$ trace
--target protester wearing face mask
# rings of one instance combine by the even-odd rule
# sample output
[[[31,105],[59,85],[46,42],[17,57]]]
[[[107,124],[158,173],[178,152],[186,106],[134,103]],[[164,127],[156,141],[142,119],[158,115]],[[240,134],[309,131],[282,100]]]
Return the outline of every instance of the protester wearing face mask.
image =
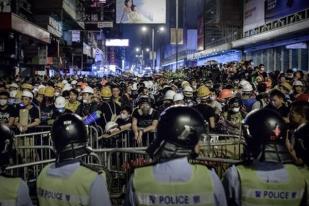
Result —
[[[130,129],[132,124],[132,120],[131,115],[132,111],[130,107],[126,106],[125,106],[121,108],[121,111],[116,122],[118,124],[118,128],[120,131]]]
[[[138,105],[139,105],[137,109],[135,109],[132,115],[132,128],[136,142],[139,144],[148,145],[151,143],[154,138],[154,133],[158,124],[159,114],[155,109],[151,107],[151,99],[147,96],[141,96],[139,100]],[[146,134],[149,133],[148,135]]]
[[[26,90],[27,91],[23,91],[22,96],[22,102],[18,111],[18,117],[15,118],[15,125],[19,130],[21,132],[26,132],[33,129],[35,127],[39,125],[40,125],[40,111],[36,106],[32,104],[33,98],[33,94],[30,92]]]
[[[0,123],[3,124],[7,125],[8,127],[12,127],[14,123],[15,119],[16,115],[17,116],[15,108],[11,105],[8,104],[9,93],[5,91],[1,92],[0,93]]]
[[[53,112],[53,114],[51,119],[52,120],[47,123],[50,125],[52,125],[55,120],[60,116],[67,113],[72,113],[71,111],[65,108],[66,102],[65,98],[62,96],[58,96],[55,100]]]
[[[94,92],[92,88],[88,86],[86,86],[82,91],[81,93],[82,97],[82,102],[78,107],[75,113],[84,118],[85,117],[89,115],[90,115],[98,110],[98,106],[96,102],[92,102],[92,97],[94,93]]]

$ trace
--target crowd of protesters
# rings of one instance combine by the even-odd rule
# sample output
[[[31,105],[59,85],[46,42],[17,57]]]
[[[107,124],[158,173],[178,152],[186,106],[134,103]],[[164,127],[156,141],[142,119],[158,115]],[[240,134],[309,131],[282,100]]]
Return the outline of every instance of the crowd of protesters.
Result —
[[[201,112],[208,124],[209,130],[216,133],[239,135],[242,121],[249,112],[255,109],[268,108],[279,112],[285,120],[293,129],[298,123],[293,116],[294,102],[308,102],[309,97],[308,90],[308,75],[301,71],[288,70],[284,72],[276,71],[268,73],[264,65],[254,66],[251,60],[244,62],[233,62],[226,64],[215,64],[199,67],[186,68],[175,73],[167,72],[156,74],[151,77],[135,77],[128,75],[116,77],[97,78],[72,76],[64,77],[43,78],[39,77],[25,78],[18,77],[2,79],[0,83],[0,121],[19,132],[23,133],[33,131],[38,125],[51,125],[56,118],[63,113],[75,113],[81,116],[86,124],[92,124],[100,126],[108,133],[112,133],[128,129],[132,129],[135,141],[141,143],[145,133],[155,132],[160,113],[166,108],[174,104],[182,104],[194,107]]]

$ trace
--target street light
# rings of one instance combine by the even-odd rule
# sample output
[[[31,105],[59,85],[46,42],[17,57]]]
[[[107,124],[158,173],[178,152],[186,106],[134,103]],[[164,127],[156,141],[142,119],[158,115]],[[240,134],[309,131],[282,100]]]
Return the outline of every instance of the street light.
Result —
[[[146,48],[146,52],[150,52],[150,49],[148,48]]]
[[[159,29],[159,32],[164,32],[165,31],[165,27],[161,26]]]
[[[140,52],[140,48],[136,47],[138,48],[135,48],[136,53],[137,52]]]
[[[141,28],[142,32],[146,32],[148,30],[146,26],[144,26]]]

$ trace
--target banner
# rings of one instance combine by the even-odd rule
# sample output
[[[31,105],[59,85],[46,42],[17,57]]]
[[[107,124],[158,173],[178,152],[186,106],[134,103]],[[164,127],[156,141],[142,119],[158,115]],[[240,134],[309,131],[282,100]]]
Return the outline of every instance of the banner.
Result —
[[[250,30],[263,25],[265,24],[265,16],[264,1],[262,0],[245,0],[244,7],[244,23],[243,32]]]
[[[116,23],[127,24],[165,24],[166,22],[166,0],[116,0]]]
[[[183,30],[182,28],[178,28],[177,35],[177,39],[178,45],[182,45],[184,43],[183,36]],[[171,41],[170,43],[172,44],[176,44],[176,28],[171,28]]]
[[[197,47],[198,51],[200,51],[204,50],[205,40],[204,42],[205,38],[204,21],[204,16],[200,16],[198,19],[197,36]]]
[[[265,7],[265,15],[266,21],[268,21],[283,17],[288,15],[307,9],[305,8],[309,8],[309,1],[307,0],[266,0]]]

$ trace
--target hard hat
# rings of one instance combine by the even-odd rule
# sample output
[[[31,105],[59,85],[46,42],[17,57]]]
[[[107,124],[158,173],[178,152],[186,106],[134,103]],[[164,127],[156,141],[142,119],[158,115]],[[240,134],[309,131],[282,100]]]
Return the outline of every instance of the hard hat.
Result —
[[[297,80],[293,82],[293,86],[304,86],[304,83],[303,85],[302,81]]]
[[[184,88],[187,86],[190,86],[190,83],[188,81],[184,81],[181,83],[181,87]]]
[[[85,93],[94,94],[94,91],[91,87],[87,86],[82,90],[81,94],[82,92],[82,94]]]
[[[29,91],[25,90],[22,92],[22,97],[27,97],[33,99],[33,93]]]
[[[190,86],[185,86],[183,90],[183,92],[192,92],[193,94],[193,88]]]
[[[293,89],[291,85],[287,82],[283,82],[285,83],[281,83],[280,86],[284,88],[285,90],[290,91]]]
[[[223,89],[219,94],[218,99],[222,99],[220,100],[231,98],[233,97],[233,91],[230,89]]]
[[[135,83],[137,82],[133,83],[132,87],[132,91],[136,91],[138,88],[137,87],[137,83]]]
[[[44,92],[44,96],[49,97],[54,97],[55,89],[53,87],[47,86],[49,87],[46,87]]]
[[[173,101],[175,102],[179,101],[184,100],[184,95],[181,93],[176,93],[174,96]]]
[[[173,100],[175,93],[176,95],[175,91],[171,90],[169,90],[165,93],[164,98],[164,100]]]
[[[302,159],[306,166],[309,166],[309,141],[308,137],[309,131],[309,125],[308,123],[304,123],[306,124],[302,124],[299,128],[296,129],[294,133],[295,143],[294,147],[296,154],[296,156]]]
[[[32,85],[28,83],[25,83],[21,85],[21,87],[23,90],[26,89],[32,91],[33,87]]]
[[[64,84],[62,83],[58,83],[54,85],[56,86],[55,87],[61,88],[61,90],[64,86]]]
[[[252,92],[253,90],[253,88],[251,84],[249,82],[247,85],[246,83],[243,87],[242,85],[242,92]]]
[[[242,80],[239,82],[239,86],[242,88],[244,85],[249,84],[251,83],[246,80]]]
[[[65,107],[65,105],[66,101],[64,97],[60,96],[59,95],[56,99],[54,104],[57,109],[60,109]]]
[[[106,123],[105,128],[105,132],[107,132],[111,130],[112,129],[114,129],[118,127],[118,124],[116,122],[110,121]]]
[[[72,87],[71,85],[67,83],[68,84],[65,84],[63,89],[61,90],[64,91],[69,91],[73,88]]]
[[[147,150],[151,156],[155,156],[157,152],[162,150],[167,149],[167,151],[177,151],[177,148],[181,150],[185,150],[189,151],[185,154],[182,154],[185,156],[192,152],[200,140],[205,137],[207,132],[203,117],[198,111],[190,107],[176,105],[178,106],[172,106],[166,109],[161,115],[159,119],[157,130],[157,137],[152,144]],[[173,153],[170,158],[173,158]]]
[[[58,154],[61,153],[68,145],[67,149],[71,149],[73,146],[73,144],[78,143],[86,145],[88,140],[88,136],[86,128],[81,117],[75,114],[65,114],[60,116],[53,124],[51,131],[51,135],[54,147]]]
[[[200,86],[197,91],[197,96],[201,98],[202,97],[206,97],[210,95],[210,91],[209,88],[203,85],[204,86]]]
[[[271,143],[275,144],[276,143],[280,144],[284,144],[284,136],[286,133],[287,127],[283,119],[280,114],[272,110],[268,109],[262,109],[258,110],[254,110],[247,115],[243,123],[242,128],[243,134],[245,138],[246,144],[246,151],[247,155],[252,156],[255,158],[260,154],[262,146]]]
[[[17,90],[14,90],[9,92],[10,96],[10,98],[16,98],[16,96],[18,92]]]
[[[11,159],[13,152],[13,144],[14,134],[7,125],[3,124],[0,124],[0,166],[5,166],[9,164],[10,162],[10,157]]]
[[[110,87],[105,86],[105,88],[104,86],[101,90],[101,96],[104,98],[110,98],[112,96],[112,92]]]
[[[63,80],[62,83],[64,85],[68,84],[68,81],[67,80]]]
[[[75,81],[74,79],[72,82],[71,80],[71,85],[76,85],[77,83],[76,79]]]
[[[41,87],[40,89],[39,87],[38,94],[40,95],[44,95],[45,93],[45,87]]]
[[[9,86],[9,88],[14,88],[18,89],[20,87],[15,83],[11,83]]]

